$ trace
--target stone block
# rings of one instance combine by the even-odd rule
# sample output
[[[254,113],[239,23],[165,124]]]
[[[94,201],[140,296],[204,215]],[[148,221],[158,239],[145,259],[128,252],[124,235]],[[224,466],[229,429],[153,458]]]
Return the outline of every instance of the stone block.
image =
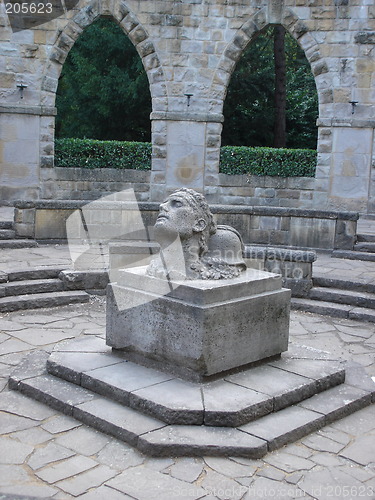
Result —
[[[335,236],[336,220],[332,219],[309,218],[301,217],[292,217],[290,224],[289,244],[298,247],[333,249]]]
[[[70,290],[101,290],[105,289],[108,283],[108,275],[106,271],[98,271],[90,270],[90,272],[80,271],[73,271],[67,270],[60,273],[59,277],[64,284],[65,289]]]
[[[48,353],[44,351],[34,351],[24,358],[18,366],[14,370],[11,374],[9,381],[9,387],[12,389],[17,387],[18,383],[22,380],[35,377],[41,375],[45,374],[46,370],[46,362],[48,358]]]
[[[371,401],[371,392],[370,392],[350,386],[346,384],[342,384],[323,393],[318,394],[298,404],[298,406],[321,413],[325,415],[325,423],[327,424],[333,421],[348,415],[368,405]]]
[[[66,239],[66,221],[68,217],[72,214],[74,210],[45,209],[47,210],[37,210],[35,217],[35,239]]]
[[[69,415],[72,415],[74,405],[89,401],[94,397],[89,391],[77,386],[71,385],[67,382],[60,380],[49,375],[42,375],[27,380],[23,380],[18,383],[18,390],[23,393],[41,402],[46,404],[55,409]]]
[[[335,249],[353,250],[353,248],[356,242],[357,234],[357,221],[349,220],[342,220],[338,219],[336,223],[336,228],[334,246]]]
[[[268,364],[269,365],[263,365],[241,373],[227,376],[226,380],[262,393],[274,397],[274,412],[282,409],[314,395],[317,391],[317,383],[314,379],[279,369]]]
[[[194,456],[201,456],[207,453],[207,444],[210,449],[210,454],[221,456],[231,456],[235,453],[245,457],[254,458],[261,458],[267,451],[267,441],[258,438],[237,430],[238,429],[197,426],[184,426],[169,426],[146,434],[139,437],[138,444],[138,448],[143,452],[156,456],[177,456],[181,455]]]
[[[107,352],[98,353],[86,352],[53,352],[48,359],[46,367],[47,366],[48,373],[78,385],[80,385],[82,373],[88,371],[100,368],[121,362],[121,359],[111,355]]]
[[[107,344],[123,352],[128,359],[134,359],[147,365],[153,365],[192,380],[202,380],[212,375],[279,354],[287,349],[288,339],[290,291],[281,288],[281,277],[260,271],[251,270],[232,280],[198,280],[173,283],[171,288],[168,282],[146,276],[144,268],[134,268],[123,273],[117,284],[109,285],[107,292]]]
[[[249,421],[257,419],[273,411],[273,398],[253,390],[236,385],[224,380],[221,380],[204,385],[202,389],[205,413],[204,424],[212,426],[224,426],[235,427]],[[221,404],[225,400],[225,405]]]
[[[28,238],[34,238],[35,235],[34,230],[35,229],[33,224],[18,223],[16,222],[14,226],[14,229],[16,233],[17,237]]]
[[[199,385],[177,379],[173,379],[132,392],[129,398],[131,407],[139,410],[144,413],[156,416],[164,422],[182,425],[203,425],[204,421],[204,410],[201,389]],[[187,412],[187,399],[189,409]]]
[[[86,402],[76,406],[72,415],[88,425],[91,425],[101,431],[112,435],[121,440],[124,440],[133,445],[137,445],[137,439],[140,434],[147,434],[157,429],[164,428],[165,424],[151,417],[138,413],[130,408],[126,408],[106,399],[97,397],[91,401]]]
[[[268,442],[269,451],[274,450],[292,441],[294,441],[320,428],[323,424],[324,416],[320,413],[302,408],[295,407],[291,407],[283,410],[272,416],[266,416],[259,420],[243,426],[240,429],[245,432],[264,440]]]

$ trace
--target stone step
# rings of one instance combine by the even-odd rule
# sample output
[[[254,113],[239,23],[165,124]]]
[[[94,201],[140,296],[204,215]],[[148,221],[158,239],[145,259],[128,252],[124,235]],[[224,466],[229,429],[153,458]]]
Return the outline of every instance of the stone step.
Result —
[[[18,390],[24,394],[33,398],[100,431],[113,436],[151,455],[164,456],[171,454],[176,456],[213,455],[223,456],[232,455],[259,458],[267,453],[267,442],[233,428],[207,428],[202,426],[190,425],[172,427],[158,420],[115,402],[99,396],[92,392],[50,375],[41,375],[36,377],[18,382],[10,379],[10,388]],[[174,443],[166,442],[165,435],[146,437],[151,433],[164,428]],[[178,431],[185,431],[186,435],[179,438]]]
[[[300,310],[313,313],[325,315],[329,315],[334,317],[349,318],[349,311],[354,308],[349,305],[338,304],[334,304],[330,302],[317,301],[312,299],[292,298],[291,301],[291,308],[294,310]]]
[[[5,240],[14,239],[15,237],[15,231],[12,229],[0,229],[0,240]]]
[[[337,304],[330,302],[325,302],[311,299],[291,298],[291,308],[294,310],[302,310],[302,311],[314,313],[322,315],[328,315],[333,317],[337,317],[349,319],[354,319],[362,321],[375,322],[375,311],[372,309],[357,307],[345,304]]]
[[[371,322],[375,323],[375,312],[373,309],[365,308],[360,307],[359,309],[358,307],[353,309],[349,312],[349,319],[355,319],[360,321],[364,321]]]
[[[375,262],[375,253],[371,253],[352,250],[354,251],[346,250],[334,250],[332,253],[332,257],[352,260],[371,261]]]
[[[322,287],[340,289],[353,291],[360,292],[371,293],[375,293],[375,284],[371,283],[368,283],[364,280],[353,281],[345,280],[337,278],[328,278],[323,275],[315,275],[313,278],[313,287]]]
[[[362,234],[357,234],[357,241],[360,242],[374,242],[375,244],[375,234],[366,234],[360,233]]]
[[[54,266],[49,267],[45,266],[43,267],[36,267],[11,271],[7,271],[8,280],[9,282],[18,281],[30,280],[47,279],[51,279],[58,278],[60,273],[64,269],[60,267],[58,269]]]
[[[38,246],[37,242],[35,240],[29,239],[12,239],[8,240],[0,240],[0,249],[12,249],[29,248],[33,248]]]
[[[64,285],[62,281],[56,277],[52,279],[40,279],[38,280],[34,279],[30,280],[14,281],[1,285],[0,286],[0,297],[13,296],[29,294],[35,294],[51,292],[58,292],[64,290]]]
[[[319,287],[313,287],[309,293],[309,298],[312,299],[327,302],[331,302],[339,304],[345,304],[360,307],[375,309],[375,295],[371,293],[358,292],[351,290],[337,289],[333,288]]]
[[[89,301],[89,295],[83,291],[62,291],[64,292],[46,293],[41,293],[17,296],[18,297],[4,297],[0,298],[0,312],[9,312],[19,310],[40,308],[49,307],[54,307],[76,303],[84,303]]]
[[[375,253],[375,242],[371,242],[365,241],[367,242],[357,242],[355,246],[354,247],[354,251],[364,252],[371,253]]]
[[[34,351],[15,370],[9,380],[9,387],[37,400],[98,430],[126,442],[147,454],[155,456],[237,456],[252,458],[261,458],[269,451],[277,449],[327,425],[368,405],[375,399],[375,386],[366,375],[362,367],[347,372],[347,382],[310,397],[299,403],[262,417],[247,424],[234,427],[223,427],[200,425],[171,425],[101,396],[92,391],[45,373],[46,353],[42,351]]]
[[[0,230],[9,230],[13,229],[13,222],[11,221],[0,221]]]
[[[322,359],[309,359],[310,354],[305,350],[303,359],[289,359],[287,355],[279,360],[266,363],[261,367],[253,367],[236,374],[226,376],[222,381],[203,384],[187,382],[160,371],[128,361],[124,361],[121,357],[109,356],[111,352],[103,339],[90,339],[74,340],[56,347],[47,362],[47,371],[53,375],[92,391],[170,424],[187,424],[213,426],[228,426],[233,427],[244,424],[262,416],[299,402],[317,393],[344,382],[345,372],[339,361]],[[301,352],[294,355],[301,357]]]

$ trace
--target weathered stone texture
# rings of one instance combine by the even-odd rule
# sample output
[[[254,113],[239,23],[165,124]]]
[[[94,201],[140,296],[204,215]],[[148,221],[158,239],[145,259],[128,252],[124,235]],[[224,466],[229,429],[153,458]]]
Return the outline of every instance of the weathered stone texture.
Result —
[[[7,18],[3,16],[0,53],[1,67],[7,69],[0,74],[0,110],[7,122],[11,119],[17,129],[23,128],[30,115],[40,115],[40,136],[32,139],[41,142],[38,155],[31,153],[21,134],[15,141],[15,151],[10,154],[9,139],[1,138],[2,150],[8,151],[4,170],[1,174],[1,197],[8,200],[28,196],[34,199],[54,194],[53,182],[44,186],[40,167],[52,167],[54,131],[53,115],[44,126],[46,115],[39,106],[54,106],[58,79],[67,54],[83,30],[101,15],[112,16],[134,43],[149,77],[153,108],[154,171],[166,170],[166,176],[154,176],[150,192],[151,199],[160,200],[167,190],[184,183],[209,192],[217,179],[223,102],[236,62],[262,28],[271,23],[281,23],[299,42],[310,62],[318,90],[320,106],[319,126],[340,136],[342,129],[354,129],[357,142],[367,149],[374,126],[374,92],[375,70],[372,51],[375,40],[375,11],[369,0],[285,0],[284,4],[271,0],[230,1],[196,0],[192,2],[172,2],[165,0],[128,0],[126,4],[119,0],[101,2],[85,0],[81,6],[52,21],[29,30],[13,33]],[[332,207],[366,210],[366,200],[354,193],[349,193],[345,183],[354,185],[362,178],[361,193],[370,189],[370,153],[358,150],[355,163],[342,174],[341,152],[332,148],[332,142],[320,133],[318,148],[319,154],[317,181],[321,173],[320,167],[328,167],[323,176],[331,183],[318,183],[312,197],[275,192],[273,196],[264,191],[247,195],[260,203],[299,206]],[[195,129],[193,143],[179,151],[173,137],[178,128]],[[195,174],[181,177],[180,153],[182,162],[190,161]],[[222,192],[228,198],[244,200],[244,192],[237,195]],[[27,85],[22,101],[17,84],[21,82]],[[32,172],[32,183],[23,171],[25,163]],[[185,94],[192,94],[188,107]],[[358,101],[354,109],[349,101]],[[330,155],[330,165],[323,155]]]

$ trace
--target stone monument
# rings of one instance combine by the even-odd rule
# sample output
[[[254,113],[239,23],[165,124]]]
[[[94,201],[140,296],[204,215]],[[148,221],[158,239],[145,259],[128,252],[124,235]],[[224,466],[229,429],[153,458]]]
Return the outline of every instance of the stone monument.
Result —
[[[108,286],[106,339],[100,334],[91,334],[57,344],[51,354],[44,350],[32,352],[11,374],[9,386],[89,425],[128,443],[145,453],[157,456],[240,456],[258,458],[371,403],[375,396],[374,383],[356,364],[345,368],[337,356],[292,342],[288,348],[290,290],[281,289],[281,276],[248,268],[243,258],[243,243],[236,230],[227,226],[217,226],[203,196],[189,189],[180,189],[161,204],[154,232],[159,248],[152,241],[152,251],[145,252],[146,240],[132,241],[124,259],[128,266],[111,274],[118,280]],[[141,257],[136,268],[133,256]]]
[[[160,244],[160,251],[147,266],[125,269],[117,273],[118,281],[109,285],[107,293],[107,344],[128,359],[147,366],[158,368],[189,380],[204,381],[211,377],[280,355],[288,348],[290,290],[282,289],[280,276],[266,272],[247,268],[243,256],[243,243],[240,235],[234,228],[227,226],[217,226],[204,196],[190,189],[182,188],[169,196],[161,205],[154,229],[155,240]]]

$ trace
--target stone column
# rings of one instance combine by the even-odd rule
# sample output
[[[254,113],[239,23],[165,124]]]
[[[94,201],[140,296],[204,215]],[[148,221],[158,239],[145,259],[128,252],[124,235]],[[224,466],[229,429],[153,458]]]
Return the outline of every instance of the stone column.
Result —
[[[0,161],[1,165],[0,176],[0,199],[9,201],[20,199],[37,200],[40,196],[40,169],[41,161],[40,140],[41,135],[46,136],[43,132],[45,120],[52,120],[55,113],[55,108],[25,105],[3,105],[0,108]],[[53,134],[48,151],[50,155],[53,150]],[[43,150],[47,147],[46,140],[42,139]]]
[[[151,117],[152,121],[153,149],[152,170],[150,196],[152,201],[161,201],[170,193],[180,187],[188,187],[204,193],[207,185],[217,185],[218,181],[220,150],[220,137],[223,118],[221,114],[169,112],[152,112]]]

